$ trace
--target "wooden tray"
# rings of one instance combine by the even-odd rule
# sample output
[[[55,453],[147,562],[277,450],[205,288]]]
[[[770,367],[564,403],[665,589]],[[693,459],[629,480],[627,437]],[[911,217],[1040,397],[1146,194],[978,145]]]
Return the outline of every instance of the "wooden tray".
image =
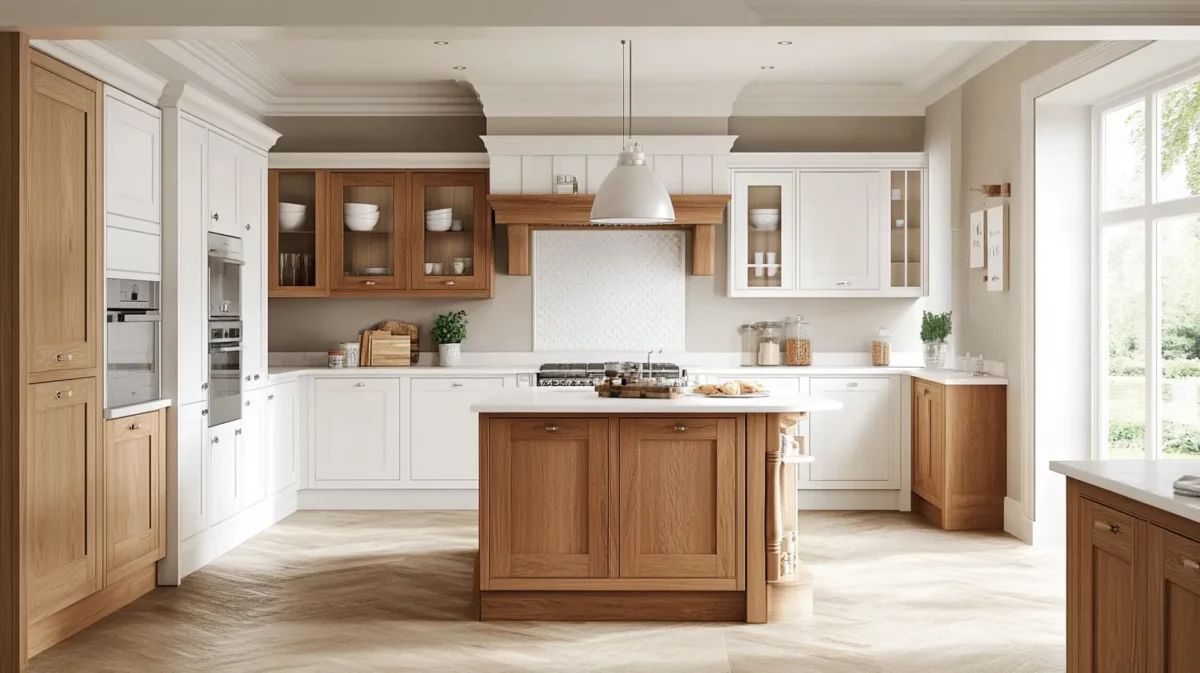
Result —
[[[669,386],[621,385],[614,385],[605,383],[596,386],[595,391],[602,397],[637,399],[674,399],[682,397],[686,394],[686,388]]]
[[[420,350],[419,335],[420,329],[415,325],[392,320],[388,320],[381,323],[376,329],[388,332],[394,335],[405,335],[409,336],[411,341],[410,354],[410,364],[414,366],[418,364]]]

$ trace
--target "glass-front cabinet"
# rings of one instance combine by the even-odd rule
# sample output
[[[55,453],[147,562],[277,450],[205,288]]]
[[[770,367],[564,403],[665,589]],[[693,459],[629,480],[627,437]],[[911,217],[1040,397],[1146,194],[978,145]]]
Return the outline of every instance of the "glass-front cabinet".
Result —
[[[729,271],[733,289],[751,293],[758,290],[775,291],[794,288],[797,276],[796,260],[796,173],[789,171],[775,172],[738,172],[734,174],[734,191],[731,197],[732,257]]]
[[[338,172],[330,175],[330,219],[332,238],[330,261],[335,269],[332,290],[387,290],[404,289],[407,278],[404,239],[409,178],[408,173],[380,173]]]
[[[270,205],[268,213],[269,238],[268,265],[269,294],[273,297],[285,297],[323,296],[328,293],[330,283],[325,259],[328,242],[326,221],[327,204],[328,172],[320,170],[272,170],[269,175],[269,193]]]
[[[921,288],[923,284],[923,239],[924,225],[923,172],[919,170],[895,170],[887,172],[889,200],[887,204],[889,208],[889,233],[884,242],[889,246],[890,264],[890,287],[895,288]]]
[[[441,173],[430,172],[412,174],[412,250],[411,289],[442,292],[485,289],[490,267],[490,226],[489,207],[486,200],[486,175],[482,173]]]

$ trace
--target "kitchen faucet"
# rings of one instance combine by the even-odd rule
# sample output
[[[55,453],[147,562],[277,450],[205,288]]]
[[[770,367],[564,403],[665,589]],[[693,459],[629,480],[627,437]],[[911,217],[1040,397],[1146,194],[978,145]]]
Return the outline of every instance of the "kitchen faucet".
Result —
[[[653,378],[652,365],[651,360],[651,356],[655,353],[655,349],[651,349],[647,354],[646,366],[643,378]],[[656,350],[659,355],[663,354],[663,350],[660,348]]]

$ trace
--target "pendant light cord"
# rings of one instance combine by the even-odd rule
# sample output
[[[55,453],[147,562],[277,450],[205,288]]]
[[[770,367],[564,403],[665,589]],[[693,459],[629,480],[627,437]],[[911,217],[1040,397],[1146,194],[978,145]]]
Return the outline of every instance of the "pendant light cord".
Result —
[[[632,101],[633,97],[632,84],[633,56],[632,55],[632,39],[629,42],[629,76],[628,80],[629,94],[629,124],[628,139],[631,144],[632,142]]]
[[[621,92],[622,96],[621,123],[621,132],[622,136],[626,136],[626,82],[625,78],[627,69],[626,64],[626,40],[621,40],[622,62],[622,75]]]

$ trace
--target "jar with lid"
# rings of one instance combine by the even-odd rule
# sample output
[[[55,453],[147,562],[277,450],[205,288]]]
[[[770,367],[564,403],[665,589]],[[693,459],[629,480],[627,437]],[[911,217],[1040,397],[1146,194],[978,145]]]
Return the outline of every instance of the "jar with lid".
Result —
[[[758,345],[759,333],[759,323],[748,323],[740,326],[738,330],[741,340],[741,366],[753,366],[757,364]]]
[[[328,351],[328,367],[334,369],[341,369],[345,367],[346,351],[342,349],[333,349]]]
[[[812,366],[812,347],[809,328],[809,324],[801,314],[787,320],[787,335],[785,345],[785,361],[788,366]]]
[[[783,325],[778,322],[763,322],[758,324],[759,331],[757,364],[761,366],[777,366],[781,364],[781,347],[784,335]]]
[[[872,343],[872,365],[880,367],[890,366],[891,334],[882,326],[878,328],[877,335]]]

